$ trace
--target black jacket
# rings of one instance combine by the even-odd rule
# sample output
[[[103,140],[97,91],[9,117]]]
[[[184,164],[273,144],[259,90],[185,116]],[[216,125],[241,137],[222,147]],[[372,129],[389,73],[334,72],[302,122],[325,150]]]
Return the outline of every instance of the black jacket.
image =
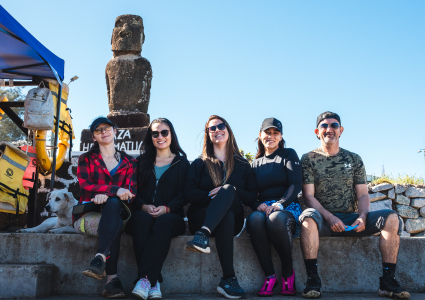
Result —
[[[189,169],[184,190],[186,201],[191,204],[187,213],[188,217],[200,209],[207,207],[211,200],[211,199],[208,195],[211,190],[215,188],[215,187],[210,176],[205,162],[200,158],[193,161]],[[254,173],[246,159],[234,155],[234,168],[229,178],[226,183],[235,187],[239,197],[244,205],[251,207],[256,202],[257,194],[256,182]]]
[[[156,178],[153,168],[152,170],[148,185],[138,184],[137,194],[133,204],[133,210],[141,210],[143,204],[153,205],[157,206],[165,205],[170,208],[171,213],[175,213],[184,217],[183,206],[185,205],[185,201],[183,193],[187,173],[190,165],[186,157],[179,155],[177,155],[173,160],[170,166],[159,179],[158,184],[156,184]],[[140,167],[140,156],[138,160]]]

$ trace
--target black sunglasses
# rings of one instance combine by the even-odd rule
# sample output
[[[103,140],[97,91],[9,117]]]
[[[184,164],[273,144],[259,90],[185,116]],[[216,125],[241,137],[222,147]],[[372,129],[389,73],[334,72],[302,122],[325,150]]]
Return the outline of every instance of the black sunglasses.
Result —
[[[210,132],[214,132],[218,129],[219,130],[224,130],[226,127],[225,123],[221,123],[219,124],[214,126],[208,127],[208,129]]]
[[[160,132],[156,131],[152,131],[151,135],[152,135],[153,138],[158,138],[158,137],[160,133],[162,137],[167,137],[169,133],[169,130],[163,130]]]
[[[340,124],[338,123],[331,123],[330,125],[332,129],[336,129],[335,130],[340,128]],[[325,123],[323,123],[319,125],[319,128],[324,129],[326,130],[329,126],[329,124]]]

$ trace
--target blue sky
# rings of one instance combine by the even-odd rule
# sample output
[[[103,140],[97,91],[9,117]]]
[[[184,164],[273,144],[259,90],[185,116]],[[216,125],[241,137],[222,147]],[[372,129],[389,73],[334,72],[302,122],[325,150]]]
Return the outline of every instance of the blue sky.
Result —
[[[235,134],[239,146],[247,152],[256,152],[255,141],[263,118],[274,116],[281,120],[287,146],[296,150],[300,156],[320,145],[313,132],[317,115],[327,110],[339,113],[345,130],[340,146],[361,155],[365,163],[367,173],[379,175],[383,164],[387,173],[425,175],[424,156],[416,151],[425,147],[424,117],[425,105],[425,1],[419,1],[164,1],[47,1],[37,2],[25,0],[3,2],[2,6],[42,43],[65,61],[66,83],[75,74],[81,78],[70,85],[69,102],[79,144],[80,130],[87,127],[95,116],[108,114],[107,98],[104,70],[112,55],[110,41],[115,18],[122,14],[137,14],[143,17],[146,37],[142,53],[152,64],[153,75],[149,113],[152,119],[165,116],[174,123],[181,145],[191,159],[197,158],[201,149],[202,130],[208,117],[216,113],[228,120]]]

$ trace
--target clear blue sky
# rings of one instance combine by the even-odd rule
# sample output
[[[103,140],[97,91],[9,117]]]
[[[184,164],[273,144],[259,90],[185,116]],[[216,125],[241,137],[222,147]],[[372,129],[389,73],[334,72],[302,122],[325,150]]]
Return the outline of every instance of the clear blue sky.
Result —
[[[71,84],[69,100],[76,131],[86,128],[94,117],[108,113],[104,68],[112,56],[110,41],[115,18],[122,14],[137,14],[143,17],[146,37],[142,55],[152,63],[153,77],[149,110],[151,118],[168,117],[175,126],[180,142],[191,160],[200,153],[202,132],[206,120],[212,114],[218,114],[227,119],[235,133],[239,146],[247,152],[256,152],[255,141],[263,118],[274,116],[281,120],[287,146],[295,149],[300,156],[320,145],[313,132],[317,115],[329,109],[340,114],[345,131],[341,139],[341,146],[359,154],[365,162],[367,173],[379,175],[383,164],[387,173],[425,175],[424,156],[416,151],[424,147],[425,77],[425,1],[173,1],[30,1],[3,1],[4,8],[49,49],[66,61],[65,68],[66,83],[75,74],[81,79]]]

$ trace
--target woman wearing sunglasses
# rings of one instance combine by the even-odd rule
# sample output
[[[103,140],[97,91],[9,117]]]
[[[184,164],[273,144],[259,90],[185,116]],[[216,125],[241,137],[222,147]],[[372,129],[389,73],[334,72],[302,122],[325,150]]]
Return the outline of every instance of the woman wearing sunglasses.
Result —
[[[292,238],[300,236],[300,228],[298,222],[298,218],[302,210],[297,198],[302,186],[302,170],[297,153],[292,149],[284,147],[284,141],[282,137],[282,125],[280,121],[274,118],[268,118],[263,121],[258,138],[258,151],[255,158],[251,165],[255,173],[257,187],[259,193],[255,211],[247,219],[247,229],[250,235],[251,241],[265,275],[264,283],[257,296],[273,296],[273,289],[278,283],[272,261],[270,243],[274,246],[280,258],[282,266],[282,295],[295,295],[295,275],[292,263]]]
[[[102,295],[111,298],[125,298],[123,286],[117,275],[117,265],[120,247],[120,238],[125,222],[130,216],[128,206],[132,201],[137,191],[137,161],[122,151],[118,151],[113,144],[116,133],[116,126],[108,119],[104,117],[99,117],[92,122],[90,129],[94,143],[90,150],[79,157],[77,175],[82,195],[78,204],[88,204],[84,207],[92,206],[92,201],[96,204],[93,210],[83,215],[73,215],[75,230],[79,232],[91,235],[98,235],[99,240],[97,254],[82,274],[99,280],[107,276],[106,285]]]
[[[138,191],[133,206],[134,211],[130,220],[127,232],[133,236],[134,250],[138,267],[138,281],[132,293],[143,299],[163,298],[159,287],[162,281],[161,270],[170,248],[171,239],[185,233],[185,227],[183,207],[185,203],[183,192],[187,171],[190,166],[185,153],[180,146],[173,125],[168,119],[159,118],[151,122],[143,142],[140,156],[138,160]]]
[[[257,193],[254,174],[248,162],[241,156],[231,128],[223,118],[213,115],[208,120],[205,126],[203,149],[201,157],[193,161],[189,169],[185,190],[185,196],[190,205],[187,214],[190,232],[195,235],[192,241],[186,243],[186,250],[205,253],[210,253],[209,236],[215,237],[217,250],[223,273],[221,280],[217,288],[218,292],[228,298],[245,298],[246,294],[239,285],[235,275],[233,264],[233,238],[243,229],[244,219],[244,213],[242,203],[251,206],[256,200]]]

